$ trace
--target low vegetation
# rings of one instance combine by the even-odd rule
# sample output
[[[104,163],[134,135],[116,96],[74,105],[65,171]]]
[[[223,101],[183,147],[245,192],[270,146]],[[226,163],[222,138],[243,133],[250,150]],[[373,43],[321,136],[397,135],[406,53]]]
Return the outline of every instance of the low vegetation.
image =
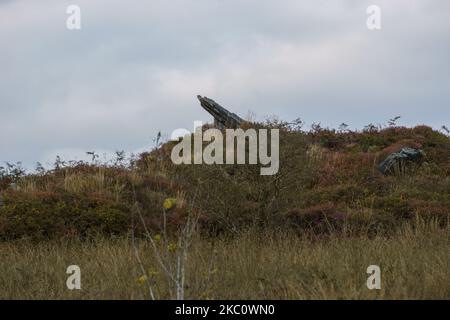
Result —
[[[283,231],[266,233],[250,229],[234,237],[222,236],[213,240],[199,237],[194,238],[190,249],[186,267],[185,298],[194,299],[450,299],[450,286],[448,280],[450,276],[450,232],[430,222],[415,228],[405,226],[389,238],[376,236],[370,240],[366,235],[352,238],[333,235],[326,239],[316,239]],[[157,262],[151,245],[146,241],[141,241],[136,245],[146,273],[145,277],[137,261],[131,239],[126,238],[112,239],[99,238],[86,241],[53,241],[31,244],[26,241],[1,243],[0,276],[0,299],[151,299],[148,284],[152,284],[155,299],[174,299],[164,271]],[[81,267],[81,290],[68,290],[66,286],[66,267],[75,263]],[[367,290],[367,267],[374,264],[381,267],[381,290]]]

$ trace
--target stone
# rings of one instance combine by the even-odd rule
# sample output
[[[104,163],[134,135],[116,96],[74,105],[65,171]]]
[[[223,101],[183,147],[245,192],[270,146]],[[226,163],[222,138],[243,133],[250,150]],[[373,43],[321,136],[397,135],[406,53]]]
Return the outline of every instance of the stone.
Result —
[[[197,97],[200,102],[201,106],[214,117],[214,126],[218,129],[222,130],[223,129],[230,128],[235,129],[241,125],[245,121],[235,114],[230,112],[213,100],[209,98],[198,95]]]
[[[423,151],[421,150],[406,147],[399,150],[399,151],[392,153],[386,157],[386,159],[381,162],[378,166],[378,170],[385,175],[389,174],[394,173],[396,168],[402,169],[408,162],[413,163],[420,164],[423,158]]]

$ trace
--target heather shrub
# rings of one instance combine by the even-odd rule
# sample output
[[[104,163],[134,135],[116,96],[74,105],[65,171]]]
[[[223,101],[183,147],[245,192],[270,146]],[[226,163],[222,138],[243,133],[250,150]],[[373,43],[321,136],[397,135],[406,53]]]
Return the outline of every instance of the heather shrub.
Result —
[[[0,209],[0,239],[5,240],[24,238],[39,240],[60,237],[69,237],[74,236],[83,238],[99,234],[108,235],[122,234],[129,229],[129,219],[126,206],[111,203],[103,199],[67,194],[42,193],[31,196],[21,192],[9,192],[4,194],[4,204]]]

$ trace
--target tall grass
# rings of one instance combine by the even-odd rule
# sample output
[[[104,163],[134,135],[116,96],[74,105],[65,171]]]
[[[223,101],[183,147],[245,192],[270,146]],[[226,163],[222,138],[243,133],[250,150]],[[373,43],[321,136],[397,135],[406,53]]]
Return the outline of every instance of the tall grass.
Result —
[[[450,299],[450,249],[450,229],[443,229],[432,223],[418,223],[414,226],[406,225],[390,237],[369,237],[350,238],[333,235],[320,239],[274,231],[265,233],[249,230],[232,237],[207,238],[195,237],[191,244],[186,268],[185,298],[190,299]],[[0,299],[150,299],[146,281],[151,281],[156,299],[170,299],[170,285],[156,260],[151,244],[144,240],[138,240],[136,247],[142,260],[142,264],[151,276],[143,278],[142,270],[137,262],[131,240],[127,238],[108,239],[100,238],[93,241],[56,241],[34,244],[24,241],[1,243],[0,276]],[[66,287],[66,267],[73,264],[79,265],[81,269],[81,290],[70,291]],[[381,290],[369,290],[366,286],[366,267],[376,264],[381,268]]]

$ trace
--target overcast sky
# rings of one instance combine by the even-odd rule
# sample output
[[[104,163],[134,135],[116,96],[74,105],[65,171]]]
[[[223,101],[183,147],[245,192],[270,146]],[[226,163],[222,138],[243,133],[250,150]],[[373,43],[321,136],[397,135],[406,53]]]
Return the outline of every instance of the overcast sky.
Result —
[[[50,162],[59,154],[66,158],[82,158],[86,151],[108,152],[116,150],[136,151],[148,148],[159,130],[168,136],[176,128],[192,129],[194,120],[211,121],[211,117],[199,106],[196,94],[207,95],[244,118],[251,111],[258,120],[273,114],[287,121],[300,117],[309,125],[313,122],[335,127],[344,122],[357,129],[369,123],[386,123],[389,118],[401,115],[400,125],[428,124],[436,128],[450,124],[450,0],[392,0],[380,1],[350,0],[307,1],[299,0],[135,0],[120,1],[106,0],[0,0],[0,161],[23,161],[28,167],[37,161]],[[366,28],[367,7],[373,3],[381,8],[381,30],[371,31]],[[81,9],[81,30],[67,30],[66,24],[68,4],[77,4]]]

